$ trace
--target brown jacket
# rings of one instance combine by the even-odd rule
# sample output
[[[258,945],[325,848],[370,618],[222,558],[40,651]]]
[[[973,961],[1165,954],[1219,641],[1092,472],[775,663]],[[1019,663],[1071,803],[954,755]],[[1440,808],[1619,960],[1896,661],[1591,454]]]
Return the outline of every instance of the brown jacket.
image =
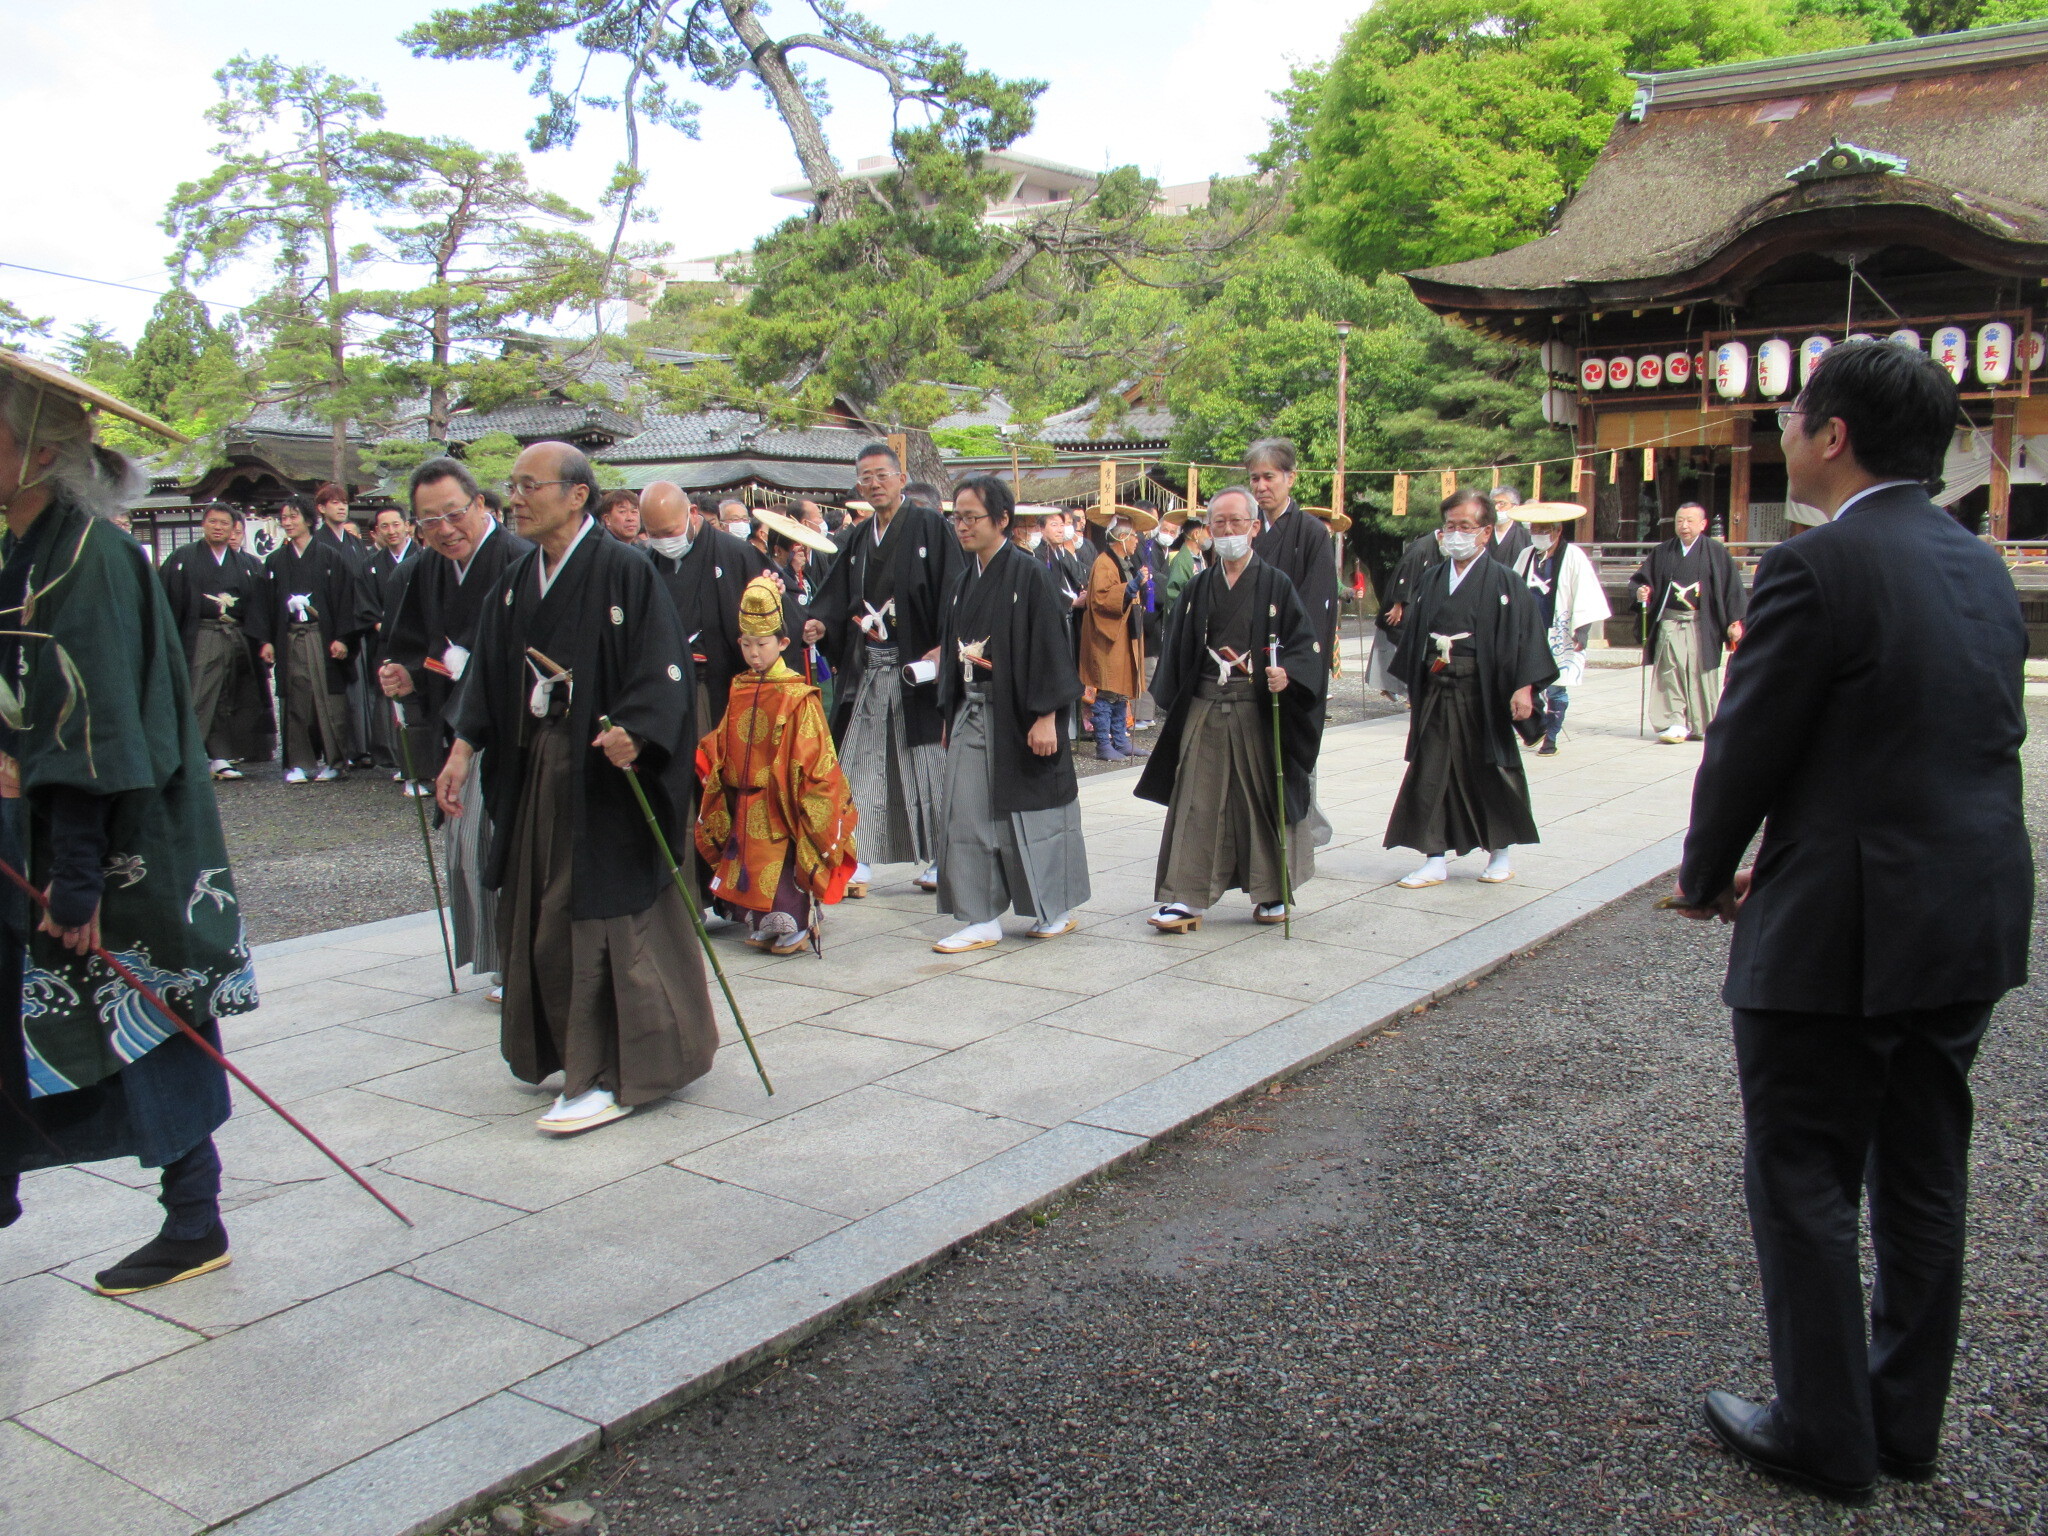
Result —
[[[1115,557],[1106,551],[1098,556],[1090,576],[1089,601],[1081,626],[1080,677],[1085,687],[1130,698],[1144,691],[1143,634],[1132,635],[1129,616],[1138,599],[1127,596],[1127,584]]]

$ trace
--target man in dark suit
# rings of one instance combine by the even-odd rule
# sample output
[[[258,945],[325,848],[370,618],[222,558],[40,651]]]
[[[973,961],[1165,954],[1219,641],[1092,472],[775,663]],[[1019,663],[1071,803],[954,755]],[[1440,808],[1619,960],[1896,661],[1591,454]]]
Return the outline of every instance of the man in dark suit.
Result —
[[[1757,1470],[1849,1503],[1868,1499],[1878,1470],[1912,1481],[1933,1477],[1959,1321],[1972,1101],[1966,1078],[1996,999],[2024,982],[2032,899],[2032,856],[2021,805],[2022,677],[2027,638],[2013,584],[2000,558],[1931,502],[1922,485],[1938,476],[1959,410],[1954,383],[1927,355],[1884,342],[1835,347],[1780,421],[1792,497],[1833,514],[1833,521],[1770,551],[1759,565],[1745,633],[1698,775],[1676,906],[1736,923],[1726,981],[1744,1106],[1746,1195],[1759,1262],[1777,1397],[1763,1406],[1717,1391],[1704,1404],[1712,1433]],[[1858,1206],[1867,1191],[1877,1275],[1866,1333],[1858,1261]],[[1753,871],[1736,868],[1760,822],[1765,836]]]

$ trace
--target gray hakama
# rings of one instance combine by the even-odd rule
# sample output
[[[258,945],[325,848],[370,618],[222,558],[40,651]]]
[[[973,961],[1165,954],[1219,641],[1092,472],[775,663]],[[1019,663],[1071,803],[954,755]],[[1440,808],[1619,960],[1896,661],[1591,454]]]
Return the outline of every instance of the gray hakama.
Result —
[[[1703,664],[1695,626],[1702,621],[1696,612],[1669,613],[1660,620],[1655,664],[1662,717],[1665,725],[1685,724],[1693,734],[1703,734],[1719,707],[1722,674],[1720,668],[1707,669]]]
[[[343,695],[329,692],[327,642],[318,623],[292,622],[280,662],[290,672],[285,685],[286,705],[284,768],[312,769],[321,761],[337,768],[346,767],[348,752],[345,722],[346,702]]]
[[[449,883],[448,896],[456,961],[481,975],[504,969],[497,937],[496,909],[498,898],[482,884],[490,827],[480,771],[472,771],[464,781],[462,799],[463,815],[445,820],[443,831],[443,855]]]
[[[243,756],[235,715],[239,701],[238,678],[251,669],[247,638],[239,623],[217,619],[200,620],[189,670],[193,713],[203,735],[209,759],[232,761]]]
[[[864,665],[839,754],[860,819],[859,848],[861,861],[869,865],[934,861],[941,845],[945,784],[945,748],[939,744],[915,745],[909,743],[898,648],[871,644],[865,648]]]
[[[504,950],[505,992],[501,1029],[502,1053],[515,1076],[535,1084],[561,1069],[568,1099],[602,1086],[629,1107],[661,1098],[703,1075],[713,1063],[719,1040],[707,995],[702,955],[674,884],[665,882],[651,908],[621,917],[578,920],[571,918],[576,743],[565,716],[534,728],[500,899],[498,926]]]
[[[969,924],[993,921],[1007,908],[1022,916],[1045,920],[1064,915],[1087,901],[1091,890],[1077,800],[1045,810],[994,813],[995,765],[988,738],[988,699],[985,689],[969,689],[954,721],[945,758],[945,838],[939,862],[937,908]]]
[[[1226,684],[1207,677],[1198,684],[1188,709],[1158,863],[1154,894],[1159,902],[1206,910],[1231,888],[1243,889],[1259,905],[1283,901],[1279,839],[1274,815],[1275,797],[1269,706],[1260,696],[1262,686],[1249,677],[1235,677]],[[1288,829],[1289,868],[1295,893],[1314,875],[1313,842],[1299,822]]]

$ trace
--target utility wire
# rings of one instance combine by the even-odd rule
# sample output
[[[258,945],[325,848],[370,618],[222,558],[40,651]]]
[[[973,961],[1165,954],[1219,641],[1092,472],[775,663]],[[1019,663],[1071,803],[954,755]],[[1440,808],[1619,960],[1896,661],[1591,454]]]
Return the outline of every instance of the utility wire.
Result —
[[[46,269],[0,260],[0,268],[15,270],[113,288],[160,298],[169,291],[141,287],[136,285]],[[210,307],[243,312],[252,307],[205,299],[197,295],[192,296]]]

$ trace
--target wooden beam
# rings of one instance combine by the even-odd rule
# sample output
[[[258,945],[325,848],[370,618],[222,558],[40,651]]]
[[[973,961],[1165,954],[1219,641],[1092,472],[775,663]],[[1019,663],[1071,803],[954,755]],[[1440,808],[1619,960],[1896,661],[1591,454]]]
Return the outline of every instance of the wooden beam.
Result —
[[[2014,400],[2009,397],[1995,400],[1993,404],[1992,433],[1992,461],[1989,494],[1988,524],[1991,538],[2001,540],[2008,538],[2011,490],[2010,467],[2013,452],[2015,408]]]
[[[1734,424],[1734,441],[1730,449],[1729,511],[1727,528],[1729,543],[1743,543],[1749,540],[1749,508],[1751,493],[1751,443],[1753,431],[1753,417],[1745,412],[1736,418]]]

